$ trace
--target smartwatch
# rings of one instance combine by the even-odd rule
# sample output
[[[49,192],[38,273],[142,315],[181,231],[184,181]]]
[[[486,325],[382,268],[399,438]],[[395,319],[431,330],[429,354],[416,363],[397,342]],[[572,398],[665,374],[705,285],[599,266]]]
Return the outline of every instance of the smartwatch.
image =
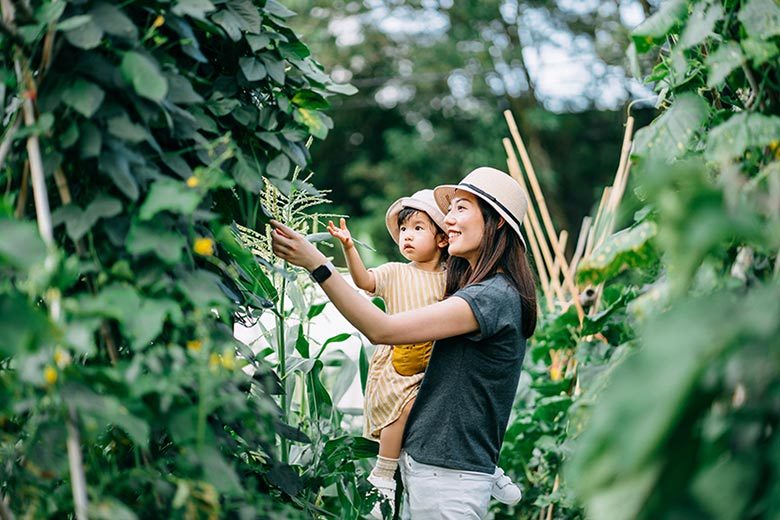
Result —
[[[310,272],[310,276],[312,280],[319,284],[323,283],[324,281],[328,279],[335,270],[335,268],[332,263],[329,261],[324,264],[316,268]]]

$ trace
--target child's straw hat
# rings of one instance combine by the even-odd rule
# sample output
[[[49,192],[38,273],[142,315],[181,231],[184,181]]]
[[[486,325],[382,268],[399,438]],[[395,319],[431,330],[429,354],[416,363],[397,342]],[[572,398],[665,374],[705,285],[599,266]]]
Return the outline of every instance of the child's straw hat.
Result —
[[[462,190],[471,193],[486,202],[500,215],[519,237],[524,247],[527,247],[520,229],[528,207],[528,200],[520,185],[509,175],[499,170],[488,167],[481,167],[473,170],[456,185],[442,185],[434,188],[434,196],[437,204],[442,212],[446,212],[457,190]]]
[[[394,241],[398,244],[400,232],[398,220],[398,216],[403,208],[411,208],[425,212],[438,227],[445,232],[444,215],[437,205],[434,197],[433,190],[429,189],[423,189],[415,193],[410,197],[403,197],[394,202],[388,209],[386,215],[386,226]]]

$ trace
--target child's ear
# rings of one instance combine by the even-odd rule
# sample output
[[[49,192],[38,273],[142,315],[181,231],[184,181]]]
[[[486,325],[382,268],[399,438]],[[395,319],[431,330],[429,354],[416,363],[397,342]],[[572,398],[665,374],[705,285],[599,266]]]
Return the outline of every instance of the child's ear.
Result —
[[[438,248],[443,249],[447,247],[448,245],[448,239],[446,235],[440,235],[442,234],[438,235],[439,239],[437,243]]]

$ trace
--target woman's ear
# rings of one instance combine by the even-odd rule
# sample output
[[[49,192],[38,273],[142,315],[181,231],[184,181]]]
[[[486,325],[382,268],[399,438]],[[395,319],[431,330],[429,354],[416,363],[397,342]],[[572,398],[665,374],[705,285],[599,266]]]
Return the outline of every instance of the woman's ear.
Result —
[[[506,222],[504,218],[500,216],[499,215],[499,220],[497,226],[498,229],[502,228],[503,224],[504,226]]]

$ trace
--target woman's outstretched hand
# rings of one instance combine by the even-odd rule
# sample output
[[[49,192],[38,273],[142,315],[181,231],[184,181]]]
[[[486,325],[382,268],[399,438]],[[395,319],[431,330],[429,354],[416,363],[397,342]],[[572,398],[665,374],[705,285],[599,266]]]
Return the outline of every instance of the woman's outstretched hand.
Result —
[[[320,251],[302,235],[283,224],[275,220],[269,222],[274,229],[271,233],[272,243],[272,250],[276,256],[283,259],[296,266],[299,266],[311,271],[327,262],[325,255]]]

